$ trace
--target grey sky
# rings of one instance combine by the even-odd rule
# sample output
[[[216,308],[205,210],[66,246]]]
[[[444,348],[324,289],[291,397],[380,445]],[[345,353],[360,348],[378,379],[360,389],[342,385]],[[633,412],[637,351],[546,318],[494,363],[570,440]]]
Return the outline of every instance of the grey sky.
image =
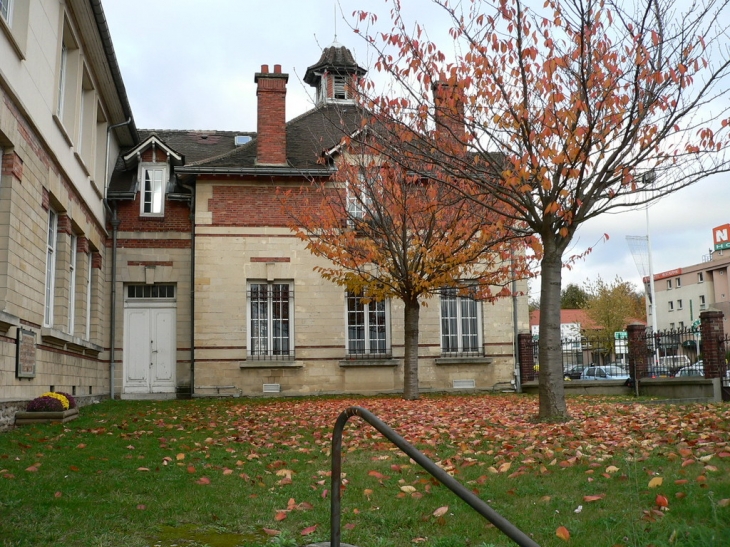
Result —
[[[322,49],[333,42],[335,34],[335,4],[333,0],[110,0],[104,0],[104,8],[137,125],[141,128],[231,130],[252,131],[256,130],[256,100],[254,74],[264,64],[281,64],[283,71],[290,74],[287,99],[287,120],[313,107],[311,89],[301,81],[307,67],[318,60]],[[712,244],[712,228],[730,222],[730,183],[719,175],[664,198],[650,208],[651,238],[655,273],[700,262]],[[625,240],[626,235],[646,235],[646,216],[643,210],[602,216],[580,228],[572,253],[581,253],[593,245],[594,251],[563,274],[563,287],[572,282],[580,284],[599,275],[609,282],[617,275],[638,285],[641,281]],[[353,33],[338,13],[336,27],[338,41],[352,50],[359,64],[367,68],[372,64],[363,39]],[[350,20],[355,9],[367,9],[378,12],[381,24],[387,23],[391,3],[384,0],[340,0],[341,13]],[[443,22],[424,0],[402,0],[405,9],[428,28],[443,31]],[[611,238],[594,246],[604,232]]]

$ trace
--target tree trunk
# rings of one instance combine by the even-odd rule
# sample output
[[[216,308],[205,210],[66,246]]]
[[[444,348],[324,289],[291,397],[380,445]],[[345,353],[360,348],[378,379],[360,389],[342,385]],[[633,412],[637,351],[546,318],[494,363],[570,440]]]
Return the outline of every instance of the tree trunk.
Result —
[[[539,338],[538,354],[539,372],[539,418],[549,420],[564,420],[569,418],[565,402],[564,389],[564,378],[560,324],[560,311],[561,307],[560,300],[562,273],[562,253],[558,251],[553,241],[549,238],[543,238],[544,253],[541,263],[541,284]]]
[[[404,323],[405,338],[404,343],[404,389],[403,398],[407,400],[415,400],[419,398],[418,365],[418,345],[419,323],[420,306],[417,300],[414,302],[405,302]]]

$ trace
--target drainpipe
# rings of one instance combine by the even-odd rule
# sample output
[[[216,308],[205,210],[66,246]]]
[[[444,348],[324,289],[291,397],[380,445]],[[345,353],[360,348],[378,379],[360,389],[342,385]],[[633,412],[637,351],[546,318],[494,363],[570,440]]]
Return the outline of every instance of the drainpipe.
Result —
[[[186,185],[181,183],[183,187],[189,189],[191,193],[190,206],[191,236],[190,278],[190,323],[191,327],[190,332],[190,396],[193,397],[195,392],[195,280],[195,199],[196,195],[195,190],[195,185]]]
[[[111,213],[112,237],[111,295],[110,317],[110,399],[114,400],[115,396],[114,389],[115,359],[116,308],[116,277],[117,233],[120,222],[117,216],[117,211],[116,204],[112,210],[107,199],[107,195],[109,184],[109,159],[111,139],[111,131],[116,128],[132,123],[132,119],[130,116],[126,121],[111,125],[107,127],[107,137],[105,157],[105,166],[103,203],[107,212]]]

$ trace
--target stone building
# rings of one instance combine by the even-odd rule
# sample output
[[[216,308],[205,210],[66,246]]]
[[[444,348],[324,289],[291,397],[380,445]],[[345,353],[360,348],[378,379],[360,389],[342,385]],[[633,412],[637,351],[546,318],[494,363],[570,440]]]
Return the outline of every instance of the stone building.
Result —
[[[130,398],[278,393],[285,395],[399,392],[403,386],[403,308],[396,302],[364,302],[323,278],[313,269],[321,263],[289,229],[290,215],[282,206],[278,192],[336,176],[340,140],[360,128],[349,82],[364,73],[346,47],[334,43],[307,70],[303,80],[317,90],[314,108],[287,121],[285,102],[288,77],[278,64],[252,75],[257,85],[258,121],[256,132],[136,130],[99,0],[2,0],[11,10],[2,14],[0,136],[3,155],[0,191],[0,352],[0,399],[28,400],[51,388],[81,395],[102,394]],[[420,384],[422,391],[508,387],[514,376],[515,331],[529,328],[526,296],[487,304],[446,292],[433,298],[421,313]]]
[[[3,0],[0,4],[0,151],[3,157],[0,184],[0,400],[27,400],[53,388],[81,396],[109,394],[108,327],[107,233],[105,202],[106,183],[119,150],[134,145],[138,137],[99,0]]]

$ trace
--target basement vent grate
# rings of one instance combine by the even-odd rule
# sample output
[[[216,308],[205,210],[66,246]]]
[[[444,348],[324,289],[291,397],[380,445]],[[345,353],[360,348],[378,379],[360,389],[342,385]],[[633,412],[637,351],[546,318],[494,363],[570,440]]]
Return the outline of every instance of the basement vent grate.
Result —
[[[471,389],[475,388],[475,379],[464,379],[462,380],[453,380],[453,389]]]
[[[266,393],[278,393],[282,390],[280,384],[263,384],[263,392]]]

